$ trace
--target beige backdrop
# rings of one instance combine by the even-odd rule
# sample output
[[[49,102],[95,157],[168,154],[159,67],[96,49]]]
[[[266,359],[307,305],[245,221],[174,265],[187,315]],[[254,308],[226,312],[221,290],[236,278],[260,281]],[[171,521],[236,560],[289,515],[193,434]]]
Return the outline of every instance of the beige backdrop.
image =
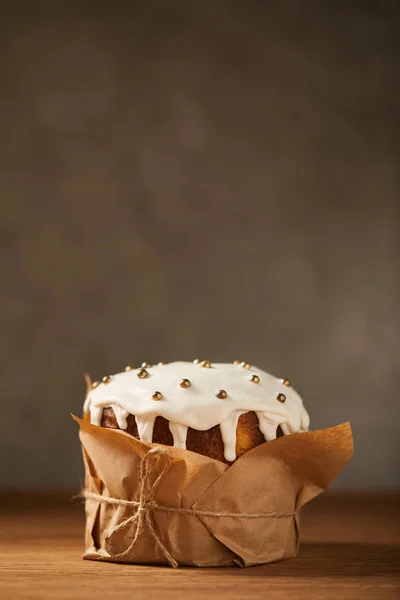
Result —
[[[315,429],[350,420],[355,433],[356,456],[336,485],[358,488],[398,486],[398,458],[400,299],[399,287],[400,215],[395,178],[394,117],[394,3],[338,3],[237,1],[158,1],[130,3],[72,2],[4,3],[1,34],[1,140],[0,151],[2,292],[0,466],[2,488],[76,487],[82,474],[76,427],[68,412],[81,413],[85,369],[95,378],[121,370],[126,363],[203,357],[216,361],[246,359],[278,375],[290,377],[303,394]]]

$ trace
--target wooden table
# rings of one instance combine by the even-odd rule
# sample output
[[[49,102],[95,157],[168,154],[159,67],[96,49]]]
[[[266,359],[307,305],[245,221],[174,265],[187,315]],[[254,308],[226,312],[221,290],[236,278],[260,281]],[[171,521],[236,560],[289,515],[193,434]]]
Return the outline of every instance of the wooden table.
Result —
[[[202,569],[141,566],[81,561],[84,522],[82,505],[59,496],[0,496],[0,596],[1,600],[30,599],[34,600],[59,599],[128,599],[164,600],[197,599],[212,600],[221,598],[238,599],[303,598],[309,600],[331,598],[338,600],[372,598],[382,600],[400,598],[399,563],[399,550],[397,545],[400,541],[399,513],[400,497],[393,495],[331,495],[326,493],[305,508],[302,515],[302,544],[297,558],[274,564],[243,569],[235,568]]]

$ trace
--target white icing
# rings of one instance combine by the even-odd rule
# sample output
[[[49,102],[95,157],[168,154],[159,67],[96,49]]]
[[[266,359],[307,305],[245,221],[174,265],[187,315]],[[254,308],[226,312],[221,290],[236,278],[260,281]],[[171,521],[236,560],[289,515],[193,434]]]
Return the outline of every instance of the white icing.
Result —
[[[310,424],[310,418],[307,412],[305,411],[306,410],[302,411],[300,416],[301,420],[301,429],[304,431],[308,431]]]
[[[286,423],[282,423],[280,426],[283,434],[285,435],[289,435],[290,433],[288,425]]]
[[[101,424],[101,420],[103,411],[103,407],[100,407],[96,405],[90,405],[90,417],[91,423],[100,426]]]
[[[114,410],[117,422],[120,429],[126,429],[128,425],[127,424],[127,418],[129,414],[129,412],[121,407],[120,408],[119,404],[115,404],[114,406]]]
[[[135,415],[139,436],[142,441],[151,443],[155,418],[160,415],[169,421],[169,427],[176,447],[185,448],[188,427],[202,432],[219,424],[224,445],[225,460],[232,461],[236,458],[236,430],[239,416],[252,410],[257,414],[260,429],[266,440],[274,439],[279,425],[285,435],[308,430],[310,420],[299,395],[293,388],[284,385],[283,381],[253,366],[249,369],[230,363],[213,363],[210,369],[188,362],[175,362],[147,368],[149,376],[139,380],[136,369],[111,376],[111,382],[100,384],[89,392],[85,400],[84,411],[89,411],[91,423],[100,426],[103,407],[113,407],[118,425],[122,430],[127,428],[127,415]],[[190,379],[191,386],[187,388],[179,387],[182,378]],[[153,401],[152,396],[155,391],[160,391],[163,396],[161,400]],[[227,398],[221,399],[216,396],[217,390],[226,390]],[[254,374],[259,375],[260,383],[254,383],[248,379]],[[277,400],[278,393],[287,397],[284,404]]]
[[[236,458],[236,432],[239,416],[245,412],[243,411],[234,411],[226,420],[221,422],[220,425],[221,436],[223,441],[224,447],[224,456],[226,460],[230,461],[234,461]]]
[[[286,427],[281,417],[277,417],[273,415],[266,415],[265,413],[257,412],[257,415],[259,423],[259,428],[262,433],[267,441],[269,441],[276,438],[276,434],[277,428],[280,425],[283,433],[285,433],[282,429]],[[288,432],[286,430],[286,435]]]
[[[141,415],[135,415],[135,418],[138,430],[138,434],[141,441],[148,443],[152,442],[153,431],[155,419],[155,416],[148,417]]]
[[[188,428],[187,426],[176,423],[169,422],[169,428],[173,437],[174,447],[186,449],[186,440]]]

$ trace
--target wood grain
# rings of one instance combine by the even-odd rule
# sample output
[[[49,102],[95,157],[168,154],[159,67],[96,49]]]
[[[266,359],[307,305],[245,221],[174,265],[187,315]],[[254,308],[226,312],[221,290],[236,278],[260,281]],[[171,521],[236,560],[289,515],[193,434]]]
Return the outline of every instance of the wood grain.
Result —
[[[399,555],[400,530],[398,513],[399,495],[345,495],[325,494],[304,509],[302,519],[302,542],[297,558],[274,564],[249,568],[201,569],[140,566],[82,561],[84,519],[82,506],[61,496],[35,495],[0,496],[0,597],[5,600],[88,599],[175,599],[213,600],[227,597],[231,600],[253,598],[338,599],[396,599],[400,598]]]

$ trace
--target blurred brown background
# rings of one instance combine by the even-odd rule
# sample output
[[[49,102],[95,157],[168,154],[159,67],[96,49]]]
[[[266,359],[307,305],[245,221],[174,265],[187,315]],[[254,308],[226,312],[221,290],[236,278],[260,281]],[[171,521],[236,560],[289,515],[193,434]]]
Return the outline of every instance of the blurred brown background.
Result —
[[[94,378],[123,369],[126,363],[204,357],[216,361],[245,359],[277,375],[290,377],[305,399],[315,429],[351,420],[356,442],[356,456],[336,484],[345,488],[386,488],[400,485],[398,432],[400,369],[400,210],[395,175],[395,2],[365,2],[161,1],[138,2],[3,2],[1,10],[1,125],[0,168],[2,288],[1,297],[1,355],[0,486],[4,488],[77,488],[82,473],[77,431],[68,411],[80,414],[84,394],[83,373],[87,369]]]

